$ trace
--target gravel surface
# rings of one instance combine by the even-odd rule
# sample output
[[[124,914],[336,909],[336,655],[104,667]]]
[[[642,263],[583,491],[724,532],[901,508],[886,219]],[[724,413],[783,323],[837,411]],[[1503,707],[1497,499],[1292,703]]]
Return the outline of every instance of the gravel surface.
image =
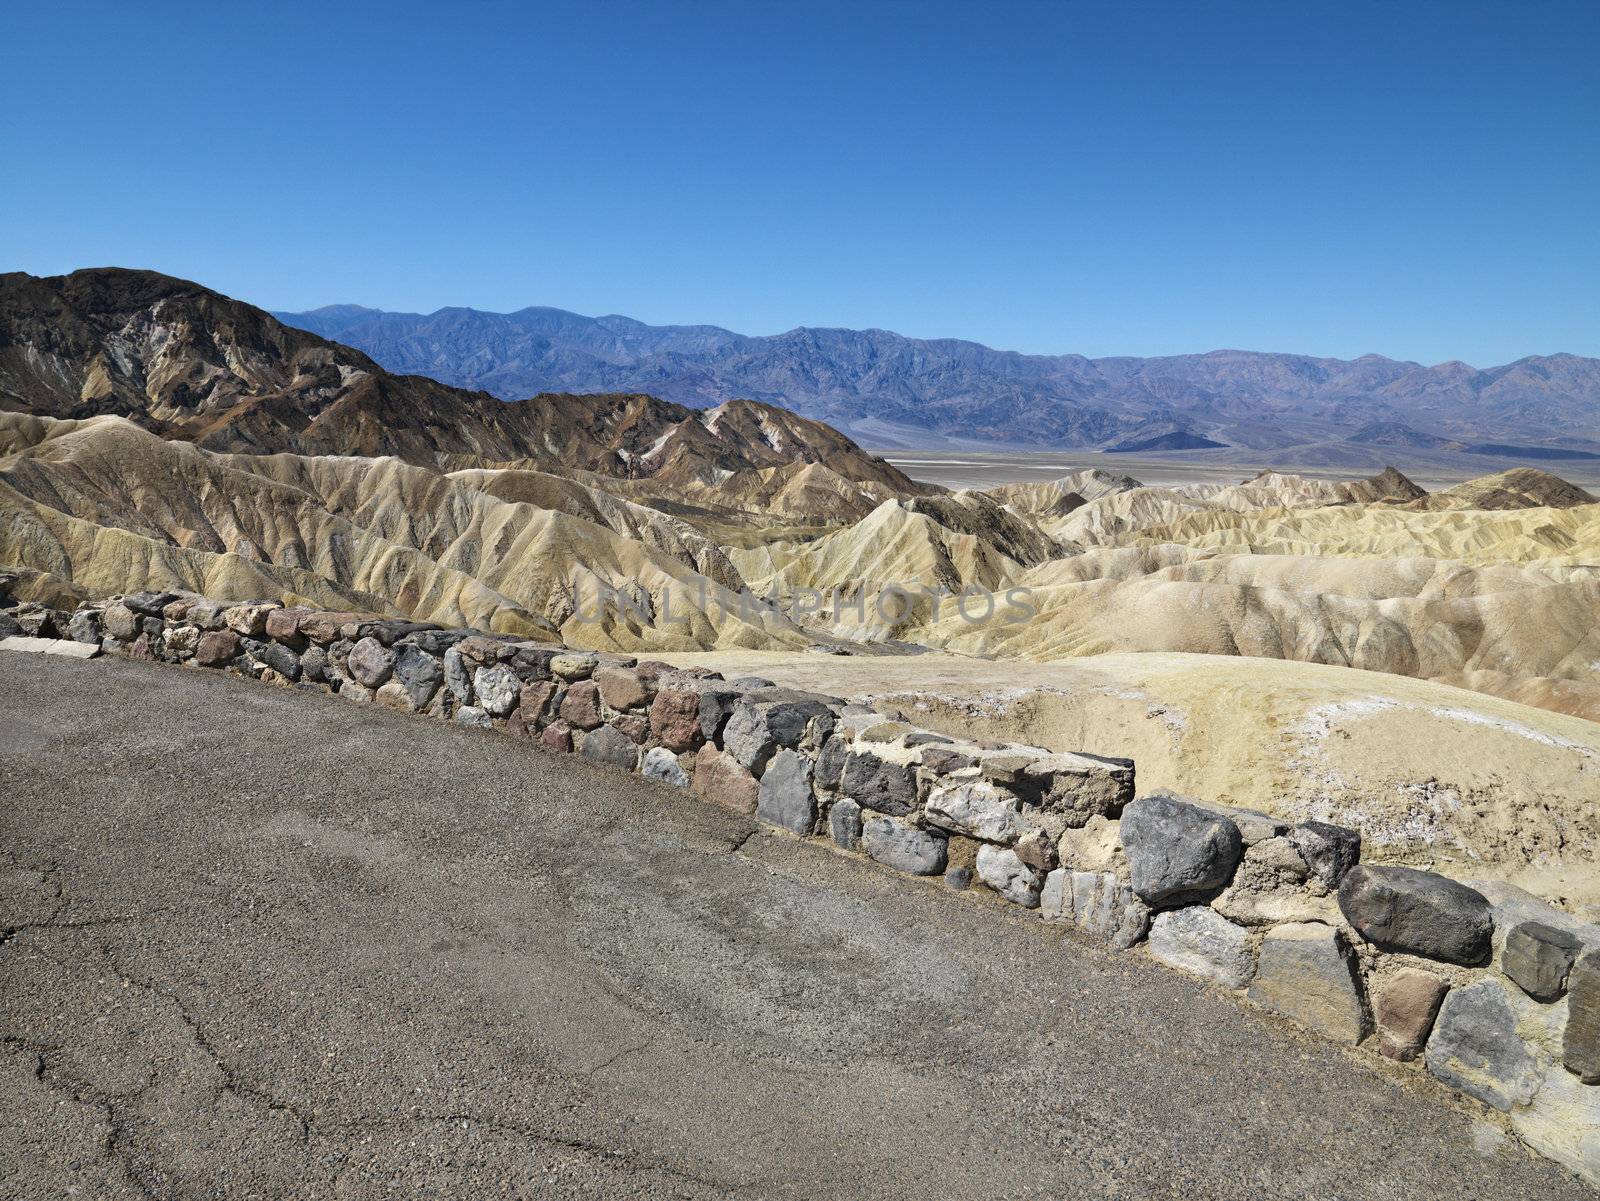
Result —
[[[222,676],[148,664],[0,655],[0,924],[0,1195],[20,1197],[719,1197],[1580,1197],[1592,1193],[1401,1070],[1375,1069],[1139,957],[1107,954],[1024,915],[761,829],[668,787],[539,752],[530,743]]]

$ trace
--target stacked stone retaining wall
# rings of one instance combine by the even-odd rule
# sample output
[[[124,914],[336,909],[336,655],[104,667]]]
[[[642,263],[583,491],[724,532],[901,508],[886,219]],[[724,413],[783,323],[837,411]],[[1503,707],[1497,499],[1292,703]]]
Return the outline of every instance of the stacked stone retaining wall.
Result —
[[[1600,931],[1515,889],[1463,883],[1432,872],[1362,863],[1359,831],[1313,821],[1295,823],[1194,798],[1138,794],[1131,760],[945,737],[843,699],[622,656],[575,651],[492,634],[361,615],[145,592],[27,621],[29,635],[67,639],[138,658],[220,670],[523,737],[542,748],[641,774],[805,839],[824,840],[894,871],[974,890],[1119,951],[1135,950],[1210,982],[1323,1037],[1376,1051],[1500,1111],[1526,1143],[1596,1183],[1600,1173]]]

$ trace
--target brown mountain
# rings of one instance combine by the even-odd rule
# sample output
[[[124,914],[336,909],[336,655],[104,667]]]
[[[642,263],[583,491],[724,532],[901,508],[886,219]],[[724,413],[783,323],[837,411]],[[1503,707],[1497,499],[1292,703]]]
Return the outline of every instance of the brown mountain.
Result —
[[[826,425],[753,401],[734,401],[704,412],[637,394],[545,394],[512,403],[422,377],[390,374],[361,352],[281,323],[267,312],[189,282],[146,271],[95,269],[42,279],[22,273],[0,274],[0,408],[71,420],[103,415],[122,416],[163,437],[222,452],[391,456],[426,466],[491,462],[587,471],[622,478],[712,484],[738,473],[810,465],[876,493],[930,492]]]

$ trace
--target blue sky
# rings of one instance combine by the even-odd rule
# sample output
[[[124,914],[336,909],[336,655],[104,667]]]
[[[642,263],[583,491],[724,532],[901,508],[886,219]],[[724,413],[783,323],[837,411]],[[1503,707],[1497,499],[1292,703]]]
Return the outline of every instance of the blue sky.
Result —
[[[1181,3],[896,4],[352,3],[59,3],[0,6],[1,267],[43,274],[108,263],[162,269],[274,309],[344,302],[425,312],[449,303],[504,310],[535,304],[769,333],[800,325],[881,326],[920,337],[958,336],[1025,351],[1152,355],[1227,347],[1492,363],[1561,350],[1600,354],[1600,3]]]

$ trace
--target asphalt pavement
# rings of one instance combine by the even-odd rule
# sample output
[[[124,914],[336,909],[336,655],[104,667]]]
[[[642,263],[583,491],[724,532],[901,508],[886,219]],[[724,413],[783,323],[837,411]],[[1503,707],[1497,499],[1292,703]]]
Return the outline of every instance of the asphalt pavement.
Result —
[[[1556,1198],[1593,1196],[1562,1170],[1529,1154],[1488,1118],[1400,1068],[1377,1067],[1140,957],[1109,953],[1026,914],[773,832],[664,786],[543,752],[528,742],[211,673],[117,660],[68,661],[6,653],[0,668],[0,1197],[632,1197]]]

